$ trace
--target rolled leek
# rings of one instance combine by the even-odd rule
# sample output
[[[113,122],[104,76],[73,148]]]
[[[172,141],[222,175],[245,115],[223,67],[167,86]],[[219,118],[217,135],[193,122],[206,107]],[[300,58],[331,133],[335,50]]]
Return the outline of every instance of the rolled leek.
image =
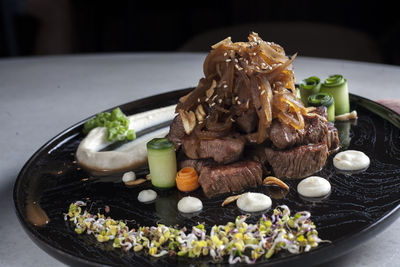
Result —
[[[321,87],[321,83],[319,78],[315,76],[312,76],[303,80],[302,80],[299,86],[300,92],[300,96],[302,101],[305,106],[308,106],[308,98],[311,94],[315,94],[319,92]]]
[[[324,106],[327,108],[328,120],[332,122],[335,120],[335,102],[333,97],[329,94],[320,92],[320,93],[310,95],[308,98],[308,106],[312,106],[316,107],[320,106]]]
[[[150,168],[151,181],[154,186],[160,188],[170,188],[175,186],[175,181],[177,170],[176,156],[173,143],[166,138],[155,138],[147,143],[148,158],[149,170]]]
[[[346,113],[348,113],[350,110],[349,95],[348,90],[347,81],[342,75],[336,74],[328,77],[322,85],[320,91],[326,93],[327,93],[333,96],[335,104],[335,115],[340,115]]]

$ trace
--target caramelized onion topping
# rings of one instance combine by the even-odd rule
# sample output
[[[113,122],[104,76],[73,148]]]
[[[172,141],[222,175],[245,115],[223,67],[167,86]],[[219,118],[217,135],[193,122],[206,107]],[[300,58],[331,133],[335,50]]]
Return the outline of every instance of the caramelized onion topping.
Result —
[[[273,119],[277,119],[284,123],[289,125],[297,130],[302,131],[304,127],[303,115],[307,114],[302,102],[296,98],[294,85],[295,81],[292,69],[292,63],[297,54],[289,58],[282,47],[275,43],[263,41],[254,31],[248,38],[248,42],[233,42],[229,37],[215,44],[205,60],[203,68],[205,77],[200,80],[198,86],[189,94],[181,98],[175,111],[196,112],[197,107],[201,104],[204,111],[196,126],[191,134],[200,139],[209,139],[223,137],[235,128],[235,120],[244,112],[254,108],[258,117],[258,126],[255,133],[257,144],[265,141],[267,137],[267,130],[270,126]]]

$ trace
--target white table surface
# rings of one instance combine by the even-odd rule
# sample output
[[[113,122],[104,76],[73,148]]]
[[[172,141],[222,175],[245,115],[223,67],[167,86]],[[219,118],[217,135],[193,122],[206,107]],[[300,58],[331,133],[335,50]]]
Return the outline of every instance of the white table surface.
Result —
[[[0,266],[60,266],[64,265],[48,255],[34,244],[20,226],[15,214],[12,197],[13,184],[22,166],[37,149],[52,137],[73,124],[91,115],[108,108],[140,98],[177,89],[195,86],[202,75],[202,64],[206,54],[198,53],[142,53],[137,54],[84,55],[6,59],[0,60],[0,207],[1,214],[0,229]],[[385,65],[338,60],[297,57],[294,64],[296,80],[300,80],[311,75],[325,77],[330,74],[340,73],[347,77],[351,92],[374,100],[386,98],[399,98],[400,67]],[[369,241],[360,245],[348,254],[322,266],[400,266],[400,218],[388,228]]]

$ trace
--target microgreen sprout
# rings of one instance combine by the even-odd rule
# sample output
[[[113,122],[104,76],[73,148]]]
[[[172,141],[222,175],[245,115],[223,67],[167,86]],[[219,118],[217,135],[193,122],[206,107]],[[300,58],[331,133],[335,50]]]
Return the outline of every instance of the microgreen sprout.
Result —
[[[141,226],[136,229],[129,229],[125,222],[108,218],[101,214],[94,215],[81,208],[87,205],[82,200],[70,204],[68,212],[63,217],[74,224],[76,233],[94,235],[98,242],[113,242],[113,247],[122,249],[126,251],[132,250],[136,252],[144,250],[153,257],[161,257],[165,255],[177,255],[181,257],[197,258],[203,256],[210,256],[213,262],[220,262],[227,258],[230,265],[240,262],[253,263],[263,257],[268,259],[281,250],[285,250],[293,254],[297,254],[308,251],[318,246],[322,242],[330,242],[319,238],[314,224],[310,219],[311,214],[306,211],[299,212],[290,217],[290,210],[285,204],[274,209],[270,219],[263,214],[256,224],[245,223],[249,215],[238,216],[234,222],[229,222],[225,225],[214,225],[208,234],[205,225],[201,224],[192,227],[191,232],[187,231],[185,227],[181,229],[160,224],[156,226]]]

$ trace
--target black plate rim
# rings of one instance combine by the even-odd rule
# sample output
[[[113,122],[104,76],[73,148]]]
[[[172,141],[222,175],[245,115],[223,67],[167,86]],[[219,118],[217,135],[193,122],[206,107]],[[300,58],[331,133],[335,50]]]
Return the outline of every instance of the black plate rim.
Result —
[[[399,204],[379,219],[365,228],[352,234],[341,238],[333,243],[311,251],[307,253],[285,257],[269,264],[266,262],[259,263],[254,265],[268,265],[272,264],[275,266],[285,265],[286,266],[297,259],[301,258],[304,265],[313,264],[314,255],[322,254],[329,250],[324,259],[318,263],[326,262],[345,254],[352,250],[385,229],[400,216],[400,204]],[[23,176],[33,160],[43,151],[47,149],[52,143],[61,137],[73,131],[95,115],[93,115],[76,123],[62,131],[48,141],[43,145],[29,158],[20,171],[14,184],[13,193],[14,210],[21,225],[32,241],[47,253],[59,260],[81,265],[90,266],[110,266],[94,260],[88,260],[77,255],[73,255],[61,247],[54,247],[43,240],[41,236],[36,234],[34,229],[37,228],[29,223],[23,215],[23,213],[18,206],[18,191]],[[351,101],[372,103],[383,111],[393,116],[391,119],[385,118],[390,122],[400,129],[400,114],[389,108],[367,98],[354,94],[350,94]],[[119,106],[123,111],[125,106],[134,105],[139,102],[148,100],[157,97],[164,97],[168,95],[182,94],[189,91],[194,88],[190,87],[188,88],[180,89],[160,94],[150,96],[132,101],[107,109],[101,112],[109,111]],[[241,266],[240,263],[235,266]],[[370,112],[376,113],[370,110]]]

